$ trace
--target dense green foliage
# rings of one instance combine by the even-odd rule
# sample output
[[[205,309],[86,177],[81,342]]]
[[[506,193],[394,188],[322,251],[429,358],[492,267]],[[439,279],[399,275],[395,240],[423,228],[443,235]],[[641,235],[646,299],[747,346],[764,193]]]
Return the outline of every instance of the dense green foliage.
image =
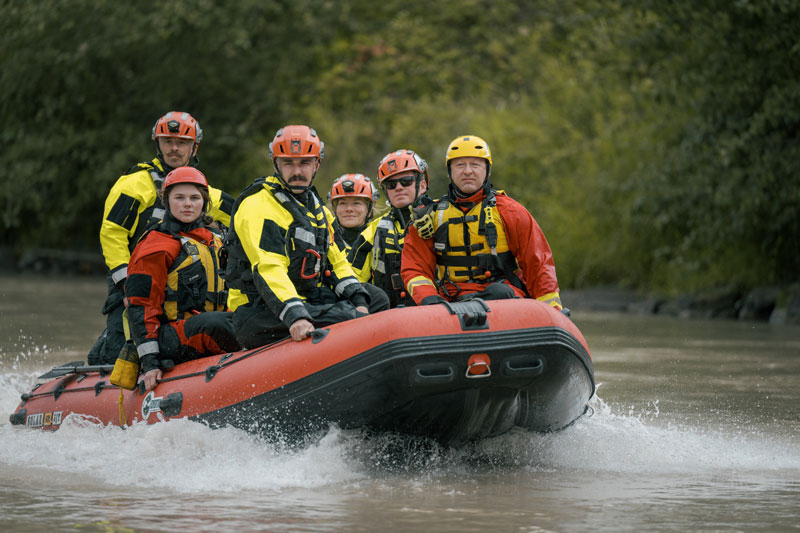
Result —
[[[134,163],[155,155],[149,132],[156,118],[169,109],[190,110],[207,132],[200,150],[201,166],[213,183],[237,195],[252,179],[270,171],[266,145],[279,125],[304,122],[316,128],[326,143],[326,157],[316,183],[323,195],[333,178],[346,171],[374,175],[381,156],[396,148],[415,148],[431,164],[434,194],[445,191],[444,149],[454,136],[472,132],[490,141],[494,155],[493,183],[525,204],[535,215],[553,247],[561,285],[568,288],[615,282],[638,287],[680,290],[725,283],[764,284],[796,280],[800,271],[800,188],[797,135],[800,113],[800,4],[790,0],[579,1],[575,0],[444,0],[437,2],[342,0],[189,0],[181,2],[90,0],[34,0],[0,5],[0,114],[2,118],[1,245],[15,249],[65,246],[95,250],[104,197],[117,177]]]
[[[673,106],[691,112],[656,172],[645,174],[638,180],[639,194],[635,217],[643,223],[655,221],[652,235],[654,250],[650,260],[662,281],[676,286],[686,276],[705,286],[719,280],[734,280],[749,284],[797,280],[800,275],[800,59],[800,7],[796,1],[728,1],[721,0],[680,4],[652,1],[656,22],[640,33],[637,56],[653,58],[647,69],[654,82],[655,94]],[[658,46],[671,52],[659,58],[651,53]]]

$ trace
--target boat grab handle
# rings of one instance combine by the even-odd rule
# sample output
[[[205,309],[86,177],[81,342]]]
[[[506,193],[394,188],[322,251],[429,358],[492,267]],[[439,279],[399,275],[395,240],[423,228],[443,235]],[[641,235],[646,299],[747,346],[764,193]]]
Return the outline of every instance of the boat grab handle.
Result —
[[[544,367],[544,362],[541,357],[531,356],[526,355],[509,358],[503,361],[502,370],[502,375],[513,377],[534,377],[542,374]]]
[[[316,328],[311,332],[307,335],[312,338],[312,344],[316,344],[322,341],[330,331],[329,329],[320,328]]]
[[[447,362],[441,362],[437,363],[427,363],[414,366],[411,371],[410,377],[412,384],[419,385],[430,385],[448,383],[452,381],[455,377],[456,373],[455,364]]]

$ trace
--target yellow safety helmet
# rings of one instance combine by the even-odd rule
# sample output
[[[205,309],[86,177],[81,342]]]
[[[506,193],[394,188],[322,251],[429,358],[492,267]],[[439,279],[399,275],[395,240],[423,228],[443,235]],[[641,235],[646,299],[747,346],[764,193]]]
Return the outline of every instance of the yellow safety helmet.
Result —
[[[448,147],[446,155],[446,165],[449,173],[450,161],[459,157],[476,157],[485,159],[488,162],[487,175],[492,165],[492,158],[490,149],[487,143],[481,138],[474,135],[464,135],[458,137],[452,141]]]

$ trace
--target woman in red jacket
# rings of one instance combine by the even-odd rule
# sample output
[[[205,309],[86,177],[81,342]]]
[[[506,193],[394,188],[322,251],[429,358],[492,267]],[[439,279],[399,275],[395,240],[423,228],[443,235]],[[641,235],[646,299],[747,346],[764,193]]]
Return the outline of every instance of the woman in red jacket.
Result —
[[[203,356],[226,353],[240,348],[235,338],[230,312],[226,312],[226,292],[218,255],[222,245],[220,238],[207,227],[205,214],[209,204],[208,183],[203,173],[193,167],[179,167],[170,172],[164,180],[162,199],[165,209],[164,218],[145,233],[131,255],[125,287],[128,320],[132,339],[136,346],[146,390],[153,388],[162,377],[162,368]]]

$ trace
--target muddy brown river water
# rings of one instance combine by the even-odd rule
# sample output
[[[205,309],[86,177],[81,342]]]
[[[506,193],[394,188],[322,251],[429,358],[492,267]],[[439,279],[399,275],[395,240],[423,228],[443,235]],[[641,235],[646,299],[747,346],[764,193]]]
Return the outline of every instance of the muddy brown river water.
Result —
[[[123,429],[69,420],[53,434],[11,427],[7,418],[41,373],[57,363],[83,358],[104,324],[100,312],[106,285],[100,278],[0,277],[0,531],[96,530],[101,531],[537,531],[799,531],[800,520],[800,327],[757,323],[682,320],[674,318],[572,311],[592,350],[599,389],[591,402],[593,413],[560,433],[541,435],[518,431],[458,450],[444,449],[413,441],[391,442],[333,428],[320,440],[300,450],[284,450],[233,429],[212,430],[187,420]]]

